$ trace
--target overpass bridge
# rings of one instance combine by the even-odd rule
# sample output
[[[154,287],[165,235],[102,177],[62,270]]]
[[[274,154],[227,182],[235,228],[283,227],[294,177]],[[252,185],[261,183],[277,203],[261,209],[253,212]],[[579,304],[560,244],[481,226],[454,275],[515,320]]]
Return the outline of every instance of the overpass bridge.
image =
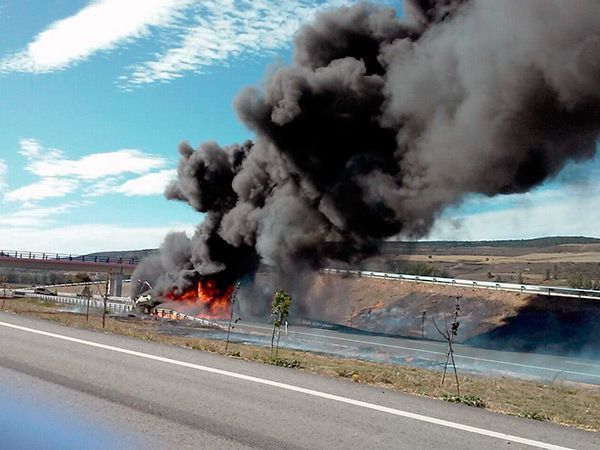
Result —
[[[136,258],[119,258],[104,256],[93,256],[35,252],[29,251],[0,250],[0,267],[69,272],[106,273],[109,279],[109,295],[117,297],[122,296],[122,287],[124,276],[131,277],[139,262]]]

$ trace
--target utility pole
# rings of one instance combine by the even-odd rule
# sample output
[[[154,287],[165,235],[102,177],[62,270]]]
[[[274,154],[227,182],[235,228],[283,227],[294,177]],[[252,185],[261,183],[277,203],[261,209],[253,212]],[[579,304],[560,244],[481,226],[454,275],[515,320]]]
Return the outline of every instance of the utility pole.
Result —
[[[237,282],[232,293],[230,297],[230,314],[227,334],[225,352],[226,350],[227,353],[230,336],[230,332],[231,330],[234,307],[235,302],[237,293],[240,286],[240,282]]]
[[[107,273],[105,288],[105,292],[103,297],[103,305],[102,326],[104,330],[105,328],[106,318],[107,308],[107,304],[109,289],[109,284],[110,274]]]

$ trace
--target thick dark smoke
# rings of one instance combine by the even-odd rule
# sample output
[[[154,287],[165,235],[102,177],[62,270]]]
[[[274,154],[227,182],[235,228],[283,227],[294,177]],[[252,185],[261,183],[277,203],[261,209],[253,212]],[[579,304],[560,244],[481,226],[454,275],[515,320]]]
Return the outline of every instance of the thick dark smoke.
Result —
[[[395,235],[413,238],[425,236],[443,209],[459,202],[468,192],[490,196],[524,192],[557,174],[569,161],[593,157],[600,130],[600,4],[599,0],[415,0],[406,2],[409,19],[399,19],[395,10],[364,4],[323,13],[296,35],[293,64],[276,69],[265,81],[261,91],[250,87],[239,94],[234,105],[241,120],[255,133],[255,141],[223,148],[211,141],[195,150],[183,143],[177,181],[168,188],[166,197],[187,202],[206,217],[191,240],[177,234],[166,239],[160,256],[146,264],[161,273],[163,287],[184,289],[199,276],[216,274],[227,283],[255,270],[259,261],[289,272],[301,265],[319,266],[329,258],[352,260],[373,251],[373,242]]]

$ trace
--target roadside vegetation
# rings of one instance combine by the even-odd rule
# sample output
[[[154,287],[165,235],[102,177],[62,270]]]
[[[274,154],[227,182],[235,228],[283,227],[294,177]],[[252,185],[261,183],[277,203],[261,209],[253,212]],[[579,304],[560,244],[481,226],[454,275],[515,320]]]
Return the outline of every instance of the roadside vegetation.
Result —
[[[450,276],[447,270],[437,268],[432,264],[417,262],[408,264],[402,269],[403,273],[409,275],[422,276],[435,277],[446,278]]]
[[[600,273],[592,274],[581,272],[574,272],[569,275],[568,281],[571,288],[593,290],[600,290]]]
[[[48,285],[57,284],[78,283],[87,282],[99,279],[96,275],[93,276],[86,273],[64,274],[52,272],[43,272],[34,270],[14,268],[15,269],[5,268],[0,275],[0,277],[4,278],[6,283],[18,285]]]
[[[152,320],[123,320],[108,318],[106,326],[106,332],[202,351],[222,354],[233,358],[264,363],[329,376],[343,378],[350,381],[388,388],[407,393],[485,409],[496,412],[537,420],[543,420],[600,432],[600,389],[596,386],[556,382],[549,379],[547,383],[522,380],[506,377],[491,377],[463,374],[458,375],[462,395],[457,397],[455,389],[440,387],[440,373],[436,371],[400,366],[373,363],[360,360],[342,358],[308,352],[279,349],[278,355],[274,358],[269,347],[261,347],[229,342],[229,350],[225,352],[225,342],[207,339],[171,336],[159,333],[157,323]],[[94,310],[87,322],[84,314],[61,312],[49,307],[48,303],[35,300],[13,299],[6,302],[3,310],[34,317],[49,320],[73,327],[102,331],[102,310]]]

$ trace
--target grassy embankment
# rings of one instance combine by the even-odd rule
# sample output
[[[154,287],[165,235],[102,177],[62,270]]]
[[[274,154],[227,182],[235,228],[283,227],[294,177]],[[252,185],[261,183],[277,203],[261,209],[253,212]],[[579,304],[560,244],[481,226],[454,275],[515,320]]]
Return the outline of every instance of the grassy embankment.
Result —
[[[356,382],[389,388],[410,394],[453,401],[506,414],[558,423],[600,432],[600,389],[596,386],[554,382],[546,383],[527,381],[506,377],[488,377],[462,374],[460,378],[462,397],[455,397],[452,384],[440,387],[440,374],[434,371],[400,366],[386,365],[307,352],[281,349],[277,360],[271,360],[269,348],[231,343],[226,356],[288,367],[328,376],[346,378]],[[224,342],[206,339],[170,336],[158,333],[156,323],[149,321],[122,321],[111,318],[107,321],[106,332],[172,345],[176,345],[196,350],[225,354]],[[96,310],[87,322],[83,314],[56,311],[56,305],[50,302],[18,299],[5,301],[4,310],[60,323],[69,326],[94,330],[102,330],[101,317]]]

